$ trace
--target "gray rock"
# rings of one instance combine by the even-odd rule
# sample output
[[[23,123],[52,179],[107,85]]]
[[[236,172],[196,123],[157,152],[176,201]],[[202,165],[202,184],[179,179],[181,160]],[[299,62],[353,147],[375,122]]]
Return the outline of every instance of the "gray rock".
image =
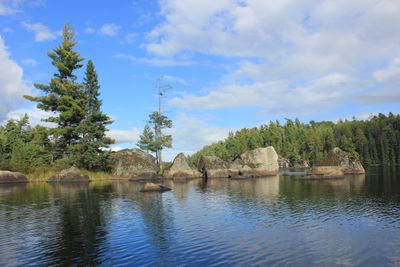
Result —
[[[259,148],[243,153],[240,158],[233,162],[230,168],[231,173],[234,175],[236,170],[238,176],[247,177],[251,178],[254,177],[272,176],[277,175],[279,171],[278,156],[275,149],[271,146],[264,148]]]
[[[206,171],[207,173],[207,177],[210,178],[226,178],[230,177],[229,165],[231,165],[229,163],[215,156],[203,156],[201,157],[200,157],[197,163],[197,167],[198,171],[200,171],[204,176]]]
[[[306,177],[301,179],[316,179],[337,178],[344,177],[344,175],[352,174],[365,174],[365,170],[359,160],[357,155],[353,155],[350,153],[344,151],[337,147],[336,147],[330,151],[327,156],[317,163],[315,167],[311,168],[307,173]]]
[[[68,169],[63,170],[57,174],[49,178],[48,182],[51,183],[86,183],[90,182],[89,176],[82,174],[80,170],[74,166],[73,166]]]
[[[171,166],[164,171],[163,176],[164,178],[171,179],[186,179],[201,178],[203,174],[198,171],[193,169],[188,165],[187,160],[184,154],[183,153],[179,153],[175,158]]]
[[[148,182],[144,185],[143,189],[140,190],[140,192],[162,192],[169,191],[172,189],[167,187],[166,187],[162,185],[149,182]]]
[[[155,157],[141,150],[137,149],[126,149],[116,152],[112,153],[111,157],[114,162],[113,171],[113,177],[125,179],[135,180],[150,179],[156,177],[158,172],[158,168]]]
[[[4,170],[0,170],[0,184],[11,183],[27,183],[28,181],[26,176],[21,173],[17,172],[6,171]]]
[[[340,166],[316,166],[309,171],[306,176],[297,178],[303,180],[326,179],[339,178],[344,178],[345,174],[341,168]]]

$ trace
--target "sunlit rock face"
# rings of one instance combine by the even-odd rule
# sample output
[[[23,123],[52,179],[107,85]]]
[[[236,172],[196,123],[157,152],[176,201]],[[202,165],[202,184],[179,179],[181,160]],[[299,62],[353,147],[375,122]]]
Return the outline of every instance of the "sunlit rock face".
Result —
[[[215,156],[204,156],[200,157],[197,163],[197,169],[209,178],[247,178],[269,176],[277,175],[279,169],[278,160],[278,156],[275,150],[272,146],[264,148],[258,148],[244,153],[233,161],[229,162],[223,160]]]
[[[169,168],[164,171],[163,176],[164,178],[171,179],[186,179],[201,178],[203,174],[198,171],[193,169],[188,165],[187,160],[184,154],[183,153],[179,153],[175,158],[172,164]]]
[[[24,183],[28,182],[27,177],[21,173],[17,172],[14,172],[2,170],[0,172],[0,184],[9,183]]]
[[[113,170],[113,176],[116,178],[123,178],[135,180],[135,179],[140,180],[140,179],[149,178],[157,176],[158,170],[155,157],[141,150],[137,149],[127,149],[115,152],[111,155],[111,157],[114,163]]]
[[[231,167],[231,172],[234,172],[237,167],[238,169],[238,175],[242,177],[254,177],[273,176],[278,174],[279,171],[278,156],[273,146],[263,148],[259,148],[246,152],[241,155],[240,160],[236,160]]]

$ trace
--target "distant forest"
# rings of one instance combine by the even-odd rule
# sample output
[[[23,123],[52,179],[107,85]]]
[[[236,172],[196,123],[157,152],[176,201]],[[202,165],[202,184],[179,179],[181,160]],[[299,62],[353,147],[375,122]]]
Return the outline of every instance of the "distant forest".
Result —
[[[231,134],[224,140],[219,142],[205,147],[193,155],[189,158],[191,163],[196,162],[199,157],[205,155],[214,155],[226,160],[233,160],[244,152],[250,150],[260,147],[273,146],[281,157],[288,159],[293,162],[308,161],[315,163],[325,156],[332,148],[339,147],[344,150],[350,152],[361,160],[364,165],[400,165],[400,115],[395,115],[389,112],[389,115],[380,114],[367,120],[342,120],[336,123],[327,121],[317,122],[301,123],[298,119],[294,120],[287,119],[283,125],[278,121],[268,123],[259,127],[249,128],[245,128]]]

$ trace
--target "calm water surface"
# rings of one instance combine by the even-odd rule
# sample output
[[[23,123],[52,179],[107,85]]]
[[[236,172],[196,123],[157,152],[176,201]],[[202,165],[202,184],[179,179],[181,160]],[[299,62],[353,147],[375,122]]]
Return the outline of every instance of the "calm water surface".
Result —
[[[209,180],[207,185],[198,180],[181,183],[167,182],[173,191],[161,194],[151,193],[139,193],[142,184],[128,182],[92,183],[88,186],[52,186],[44,183],[15,186],[0,186],[0,266],[55,265],[152,266],[175,266],[179,265],[204,266],[400,266],[400,173],[398,169],[371,169],[366,176],[352,176],[343,180],[321,181],[299,181],[293,176],[270,177],[251,180],[233,180],[225,179]]]

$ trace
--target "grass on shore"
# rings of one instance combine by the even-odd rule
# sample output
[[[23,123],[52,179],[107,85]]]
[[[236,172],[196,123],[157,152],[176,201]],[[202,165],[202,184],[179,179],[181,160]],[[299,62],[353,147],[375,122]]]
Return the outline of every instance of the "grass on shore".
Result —
[[[57,174],[58,172],[52,169],[39,169],[27,174],[28,181],[31,182],[46,182],[52,176]],[[81,170],[82,174],[88,175],[91,181],[108,181],[110,177],[110,174],[106,172],[94,172],[82,169]]]

